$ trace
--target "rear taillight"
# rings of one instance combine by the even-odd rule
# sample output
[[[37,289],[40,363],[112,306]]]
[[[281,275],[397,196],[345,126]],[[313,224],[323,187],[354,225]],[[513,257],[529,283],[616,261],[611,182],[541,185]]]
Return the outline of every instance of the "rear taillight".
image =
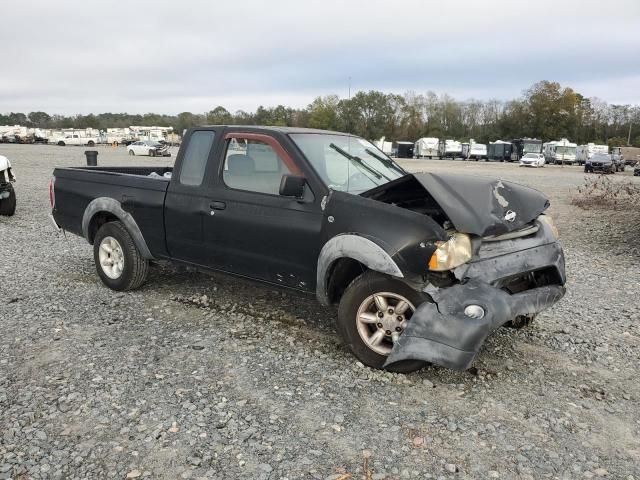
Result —
[[[54,209],[55,205],[55,177],[50,178],[49,187],[49,192],[50,206],[52,210]]]

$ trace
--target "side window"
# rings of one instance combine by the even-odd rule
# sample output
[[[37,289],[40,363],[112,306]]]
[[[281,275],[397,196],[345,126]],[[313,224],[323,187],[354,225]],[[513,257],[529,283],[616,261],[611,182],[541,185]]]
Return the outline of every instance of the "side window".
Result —
[[[182,162],[179,181],[182,185],[197,186],[201,186],[209,156],[216,132],[210,131],[194,131],[191,136],[185,153]]]
[[[284,161],[270,145],[260,140],[248,139],[234,139],[230,140],[227,144],[223,174],[223,181],[230,188],[274,195],[278,195],[282,176],[290,172]]]

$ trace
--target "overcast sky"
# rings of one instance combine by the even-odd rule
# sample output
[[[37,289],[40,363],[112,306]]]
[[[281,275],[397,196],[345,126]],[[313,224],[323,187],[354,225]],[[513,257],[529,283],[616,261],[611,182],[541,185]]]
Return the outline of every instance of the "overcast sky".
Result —
[[[45,110],[50,113],[148,112],[173,113],[184,111],[205,112],[220,104],[232,111],[281,104],[303,107],[317,96],[335,93],[346,98],[350,76],[352,91],[373,89],[401,93],[406,91],[448,93],[459,99],[512,99],[535,82],[544,79],[558,81],[590,97],[598,97],[611,103],[640,104],[640,0],[470,0],[466,1],[376,0],[320,0],[150,1],[22,0],[2,3],[0,7],[0,112]]]

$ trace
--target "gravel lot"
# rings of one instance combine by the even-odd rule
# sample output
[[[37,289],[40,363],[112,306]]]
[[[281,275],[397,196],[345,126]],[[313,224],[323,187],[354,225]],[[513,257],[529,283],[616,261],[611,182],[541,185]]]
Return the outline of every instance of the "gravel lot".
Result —
[[[593,478],[640,479],[640,315],[638,308],[640,278],[639,219],[637,212],[582,211],[568,203],[584,177],[580,168],[549,166],[535,171],[509,164],[441,161],[406,161],[407,168],[498,176],[537,187],[549,195],[567,254],[568,292],[564,299],[525,330],[500,329],[488,340],[473,369],[462,373],[433,367],[405,376],[363,368],[341,345],[333,327],[334,310],[319,307],[314,299],[222,276],[209,276],[169,266],[153,267],[148,281],[139,291],[118,295],[103,286],[95,273],[90,246],[80,237],[58,235],[50,224],[47,185],[53,166],[82,165],[84,148],[0,145],[0,153],[12,159],[17,177],[18,210],[15,217],[0,219],[0,478],[220,478],[291,479],[295,478],[368,479]],[[99,164],[131,164],[123,149],[100,148]],[[173,159],[135,158],[137,164],[173,163]]]

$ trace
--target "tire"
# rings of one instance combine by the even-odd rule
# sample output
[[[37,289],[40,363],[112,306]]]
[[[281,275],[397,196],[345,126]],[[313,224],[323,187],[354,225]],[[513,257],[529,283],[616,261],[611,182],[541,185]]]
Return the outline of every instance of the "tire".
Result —
[[[337,329],[340,336],[353,353],[363,364],[376,369],[382,369],[388,355],[375,351],[365,342],[359,329],[365,330],[365,335],[370,331],[383,331],[373,324],[369,325],[357,321],[359,310],[370,304],[375,308],[373,296],[378,293],[385,293],[390,301],[388,305],[393,307],[391,301],[398,301],[389,296],[394,295],[404,298],[415,308],[428,299],[423,294],[414,290],[404,283],[400,281],[374,271],[366,271],[350,283],[341,299],[338,310]],[[426,362],[415,360],[404,360],[389,367],[386,369],[393,372],[406,373],[418,370],[426,365]],[[378,349],[388,348],[391,343],[389,336],[385,335]],[[398,318],[391,314],[384,317],[382,321],[392,323]],[[411,318],[406,318],[401,325],[405,322],[409,322]],[[410,306],[406,311],[414,313]],[[374,314],[365,310],[365,313]]]
[[[133,150],[129,150],[128,152],[129,156],[135,156],[135,152]]]
[[[11,184],[9,188],[10,196],[6,199],[0,200],[0,215],[5,216],[12,216],[15,214],[16,206],[16,195],[12,185]]]
[[[156,155],[156,151],[154,150],[149,150],[149,156],[151,157],[155,157]]]
[[[121,222],[116,221],[106,223],[100,227],[94,239],[94,260],[99,277],[106,286],[117,291],[126,291],[135,289],[141,286],[146,279],[149,267],[149,262],[143,258],[129,233]],[[112,264],[117,263],[122,258],[122,267],[119,276],[117,270],[111,270],[107,264],[108,260]],[[120,253],[114,246],[113,239],[120,248]],[[101,261],[101,255],[107,256],[105,263]],[[107,247],[112,248],[109,254]],[[103,243],[106,245],[103,250]]]
[[[65,146],[65,142],[61,141],[60,141],[56,144],[59,146]]]
[[[95,142],[90,140],[87,144],[87,146],[91,147],[95,146]]]

